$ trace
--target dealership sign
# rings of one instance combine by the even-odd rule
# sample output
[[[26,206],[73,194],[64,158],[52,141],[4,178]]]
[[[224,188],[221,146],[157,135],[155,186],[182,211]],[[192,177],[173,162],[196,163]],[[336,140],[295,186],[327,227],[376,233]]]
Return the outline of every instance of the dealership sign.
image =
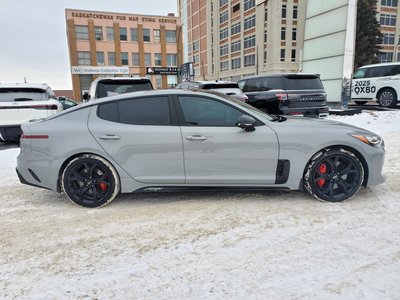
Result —
[[[72,74],[112,74],[110,75],[117,74],[129,74],[129,67],[108,66],[72,66],[71,69]]]
[[[174,67],[147,67],[146,69],[146,73],[152,75],[152,74],[159,75],[177,75],[178,73],[178,68]]]

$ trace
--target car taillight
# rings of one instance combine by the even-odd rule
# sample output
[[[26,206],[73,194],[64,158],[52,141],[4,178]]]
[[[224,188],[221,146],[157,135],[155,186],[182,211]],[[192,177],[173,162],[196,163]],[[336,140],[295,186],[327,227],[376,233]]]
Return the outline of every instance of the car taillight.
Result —
[[[280,94],[276,94],[276,98],[277,97],[279,101],[284,101],[288,100],[288,95],[285,93],[278,93]]]
[[[47,135],[30,135],[22,134],[20,138],[23,139],[47,139],[50,137]]]
[[[30,108],[37,109],[52,110],[56,110],[58,109],[57,105],[53,105],[55,104],[51,105],[32,105],[28,107]]]

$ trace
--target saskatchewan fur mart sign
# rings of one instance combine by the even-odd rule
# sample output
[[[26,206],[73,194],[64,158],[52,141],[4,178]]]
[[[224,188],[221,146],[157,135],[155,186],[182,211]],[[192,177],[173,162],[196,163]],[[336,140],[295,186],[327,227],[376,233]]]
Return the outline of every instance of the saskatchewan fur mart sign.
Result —
[[[129,67],[107,66],[109,67],[95,66],[72,66],[71,69],[72,74],[123,74],[129,74]]]

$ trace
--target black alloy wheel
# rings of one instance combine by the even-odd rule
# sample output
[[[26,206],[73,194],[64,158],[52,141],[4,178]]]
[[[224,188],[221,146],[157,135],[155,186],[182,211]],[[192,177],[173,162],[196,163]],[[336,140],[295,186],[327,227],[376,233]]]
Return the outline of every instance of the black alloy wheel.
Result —
[[[309,163],[304,174],[304,186],[308,192],[318,199],[331,202],[339,202],[350,198],[358,192],[363,182],[364,176],[364,170],[361,162],[353,153],[344,149],[329,149],[317,153]]]
[[[389,88],[385,88],[379,93],[378,98],[378,104],[383,107],[391,108],[396,106],[397,102],[397,97],[396,93],[393,89]]]
[[[98,156],[86,154],[73,159],[64,170],[62,177],[62,188],[72,202],[81,206],[93,208],[94,207],[98,207],[109,203],[115,198],[119,191],[119,178],[116,171],[109,162]]]

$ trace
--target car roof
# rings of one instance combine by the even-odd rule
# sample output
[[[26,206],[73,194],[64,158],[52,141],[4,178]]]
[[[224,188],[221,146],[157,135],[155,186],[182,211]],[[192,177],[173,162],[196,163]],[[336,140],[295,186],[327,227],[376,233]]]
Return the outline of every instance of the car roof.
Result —
[[[145,77],[99,77],[92,82],[104,81],[102,80],[110,81],[114,81],[112,80],[119,81],[125,81],[123,80],[130,81],[151,81],[151,80]]]
[[[268,74],[263,74],[246,77],[239,80],[238,81],[246,80],[251,79],[269,77],[283,77],[296,76],[300,77],[305,76],[305,77],[309,76],[313,76],[320,77],[320,75],[315,73],[266,73]]]
[[[391,63],[381,63],[366,65],[358,68],[358,69],[362,69],[372,67],[387,66],[396,65],[400,65],[400,62],[393,62]]]
[[[44,83],[0,83],[0,88],[32,88],[37,89],[46,90],[49,88],[50,88],[48,84]]]

